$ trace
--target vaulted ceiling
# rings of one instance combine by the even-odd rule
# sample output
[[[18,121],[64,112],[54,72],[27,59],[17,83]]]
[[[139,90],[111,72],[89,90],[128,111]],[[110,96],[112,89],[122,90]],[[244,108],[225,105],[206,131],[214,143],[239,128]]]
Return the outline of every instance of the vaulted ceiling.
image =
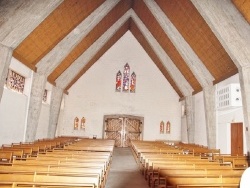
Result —
[[[192,93],[196,93],[202,90],[204,84],[211,81],[214,84],[219,82],[237,73],[238,69],[211,29],[190,0],[121,0],[113,0],[109,1],[101,0],[64,0],[14,49],[13,56],[34,71],[46,75],[48,80],[51,84],[60,86],[66,91],[113,45],[128,31],[132,33],[180,97],[186,96],[183,87],[187,88]],[[250,24],[250,3],[243,0],[231,0],[234,5]]]

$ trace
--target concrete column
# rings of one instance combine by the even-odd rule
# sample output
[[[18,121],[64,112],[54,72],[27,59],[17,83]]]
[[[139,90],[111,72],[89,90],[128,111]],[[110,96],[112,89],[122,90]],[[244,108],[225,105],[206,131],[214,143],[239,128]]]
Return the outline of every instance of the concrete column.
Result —
[[[40,71],[47,75],[51,74],[54,70],[62,61],[71,52],[74,47],[78,45],[82,40],[108,13],[119,1],[120,0],[107,0],[85,19],[61,41],[47,54],[43,57],[37,65],[38,72]]]
[[[0,26],[1,30],[0,35],[0,42],[5,45],[10,47],[15,48],[43,21],[63,0],[33,0],[1,0],[0,13],[1,22]]]
[[[34,141],[36,137],[36,134],[38,123],[39,118],[42,104],[42,100],[44,92],[45,86],[47,79],[47,77],[38,73],[34,73],[33,76],[32,87],[31,91],[29,108],[27,118],[27,125],[26,130],[25,141],[30,142]]]
[[[182,57],[185,61],[187,65],[190,69],[202,87],[204,87],[209,84],[213,82],[214,78],[202,62],[189,45],[182,36],[162,10],[157,4],[155,1],[149,0],[144,0],[144,1],[148,8],[149,8],[156,19],[170,39],[173,44],[176,48]]]
[[[215,86],[212,85],[204,88],[203,87],[204,97],[205,117],[206,120],[207,142],[209,148],[216,148],[216,106],[215,101],[216,103],[215,96]]]
[[[8,72],[8,69],[10,64],[13,51],[11,48],[5,46],[0,44],[0,100],[1,102],[2,94],[3,94],[4,86]]]
[[[250,54],[250,39],[249,35],[250,31],[250,26],[248,22],[244,18],[236,8],[232,2],[228,0],[202,0],[204,1],[196,0],[191,0],[194,5],[206,21],[220,42],[223,46],[234,62],[238,69],[242,93],[243,108],[245,129],[246,141],[248,152],[250,152],[250,145],[249,130],[248,130],[250,123],[250,107],[249,96],[250,92],[249,85],[250,76],[249,72]]]
[[[89,32],[94,26],[96,26],[101,19],[120,1],[117,0],[109,0],[104,3],[96,10],[86,19],[80,24],[76,28],[76,30],[74,30],[69,34],[38,63],[37,68],[37,72],[35,74],[31,90],[33,95],[34,92],[36,95],[35,97],[31,96],[31,101],[29,106],[27,130],[27,139],[31,140],[35,139],[35,135],[38,124],[38,122],[42,105],[42,98],[44,91],[48,75],[52,73],[55,67],[59,65],[60,63],[66,56]],[[53,116],[50,116],[50,123],[55,121]],[[75,31],[80,32],[77,36]],[[57,0],[58,4],[62,0]],[[39,87],[39,91],[38,89],[36,83]],[[54,100],[51,101],[54,103]],[[76,75],[76,73],[72,75]],[[35,113],[34,111],[35,108]]]
[[[116,32],[129,18],[130,16],[130,11],[128,11],[114,24],[97,40],[80,56],[69,66],[69,68],[64,71],[56,80],[56,85],[61,88],[66,88],[69,83],[74,79],[75,75],[77,75],[91,59],[105,44]]]
[[[195,143],[194,137],[195,133],[195,129],[194,116],[195,112],[194,114],[193,96],[191,94],[190,96],[186,96],[185,99],[185,105],[186,115],[187,129],[188,143]]]
[[[249,155],[250,153],[250,132],[249,128],[250,124],[250,87],[250,67],[245,68],[239,69],[239,74],[241,89],[242,99],[244,118],[244,125],[246,141],[247,151]]]
[[[54,138],[55,136],[56,131],[57,127],[58,120],[60,111],[61,103],[63,96],[63,89],[62,89],[58,87],[53,87],[51,98],[50,111],[50,117],[48,130],[47,137],[50,138]]]
[[[250,31],[250,25],[243,17],[230,0],[191,0],[194,5],[203,17],[218,39],[227,52],[234,62],[239,69],[242,66],[248,66],[250,61],[250,47],[249,49],[250,39],[249,35]]]
[[[144,24],[136,14],[134,11],[131,11],[131,16],[138,27],[146,39],[161,61],[163,65],[178,87],[184,96],[189,96],[193,91],[193,89],[179,70],[169,57],[164,50],[157,41]]]

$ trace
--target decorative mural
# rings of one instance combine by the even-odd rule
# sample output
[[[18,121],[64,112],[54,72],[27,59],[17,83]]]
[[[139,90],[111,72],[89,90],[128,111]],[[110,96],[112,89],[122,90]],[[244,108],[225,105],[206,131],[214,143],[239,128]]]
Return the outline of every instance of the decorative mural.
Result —
[[[9,69],[8,74],[8,76],[6,80],[6,86],[10,89],[14,90],[20,93],[23,93],[25,82],[25,77],[22,76],[12,70]]]

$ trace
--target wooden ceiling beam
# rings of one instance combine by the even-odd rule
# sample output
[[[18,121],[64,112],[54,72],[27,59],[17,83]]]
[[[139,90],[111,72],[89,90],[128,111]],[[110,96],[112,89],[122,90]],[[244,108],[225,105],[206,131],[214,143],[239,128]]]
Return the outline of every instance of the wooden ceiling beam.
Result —
[[[6,46],[10,47],[14,49],[37,27],[63,0],[53,0],[55,1],[47,0],[40,1],[38,0],[18,0],[20,1],[12,0],[2,0],[0,3],[0,10],[1,26],[0,39],[0,43]]]
[[[123,26],[121,26],[117,32],[107,41],[104,45],[94,56],[86,65],[75,77],[67,86],[67,87],[64,89],[68,91],[75,82],[91,67],[103,54],[107,51],[127,32],[131,21],[130,22],[130,18],[129,20],[125,22]]]
[[[206,87],[207,85],[211,85],[214,79],[214,78],[207,69],[202,62],[189,45],[184,39],[168,18],[161,9],[154,1],[148,0],[144,0],[147,6],[150,10],[172,42],[174,46],[175,46],[179,53],[185,61],[186,64],[190,69],[197,80],[202,87]],[[195,88],[195,90],[201,89],[199,88]],[[191,82],[190,85],[192,85]]]
[[[48,78],[53,81],[55,81],[66,69],[92,45],[97,39],[101,37],[102,34],[106,31],[124,14],[129,10],[130,6],[130,0],[120,1],[119,4],[117,0],[115,1],[107,1],[102,5],[106,4],[102,10],[106,12],[105,16],[101,19],[99,19],[99,21],[91,30],[72,50],[71,48],[71,52],[67,54],[67,55],[56,68]],[[100,13],[96,12],[97,16],[101,15],[102,11],[98,12]],[[108,4],[110,8],[105,8]],[[85,29],[88,28],[86,25]]]
[[[132,11],[131,16],[133,20],[141,31],[148,42],[159,58],[163,64],[165,68],[166,69],[167,69],[172,78],[184,96],[187,96],[192,95],[193,90],[192,88],[185,78],[172,61],[162,48],[157,41],[139,18],[134,11]]]
[[[108,13],[118,2],[118,0],[115,0],[111,1],[106,1],[96,9],[73,30],[65,37],[47,54],[41,59],[37,65],[38,72],[42,74],[44,74],[48,76],[52,73],[52,75],[54,75],[58,72],[53,72],[62,62],[73,49],[81,42],[83,38],[87,36],[92,30]],[[54,82],[54,79],[50,79],[51,82]],[[65,69],[67,68],[62,67]]]
[[[114,24],[97,40],[77,59],[70,65],[68,69],[61,74],[56,80],[56,85],[63,89],[65,89],[69,84],[86,65],[94,56],[104,45],[116,32],[129,18],[131,13],[131,11],[129,10]]]
[[[163,64],[156,54],[154,50],[152,49],[150,45],[145,38],[140,30],[134,22],[133,19],[130,24],[130,30],[131,32],[137,40],[141,45],[146,52],[147,53],[158,68],[160,71],[168,81],[180,98],[184,97],[182,93],[172,78],[169,74],[168,71],[164,68]]]

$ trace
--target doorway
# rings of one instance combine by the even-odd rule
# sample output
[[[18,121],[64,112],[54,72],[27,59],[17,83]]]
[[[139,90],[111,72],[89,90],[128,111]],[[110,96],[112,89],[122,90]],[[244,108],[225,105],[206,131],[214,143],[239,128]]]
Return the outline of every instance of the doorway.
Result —
[[[143,136],[142,134],[143,128],[143,117],[128,115],[105,115],[104,118],[104,127],[103,138],[106,139],[110,139],[115,140],[115,146],[118,147],[129,147],[131,144],[131,140],[142,140]]]
[[[241,122],[239,123],[231,123],[231,155],[243,155],[243,123]]]

